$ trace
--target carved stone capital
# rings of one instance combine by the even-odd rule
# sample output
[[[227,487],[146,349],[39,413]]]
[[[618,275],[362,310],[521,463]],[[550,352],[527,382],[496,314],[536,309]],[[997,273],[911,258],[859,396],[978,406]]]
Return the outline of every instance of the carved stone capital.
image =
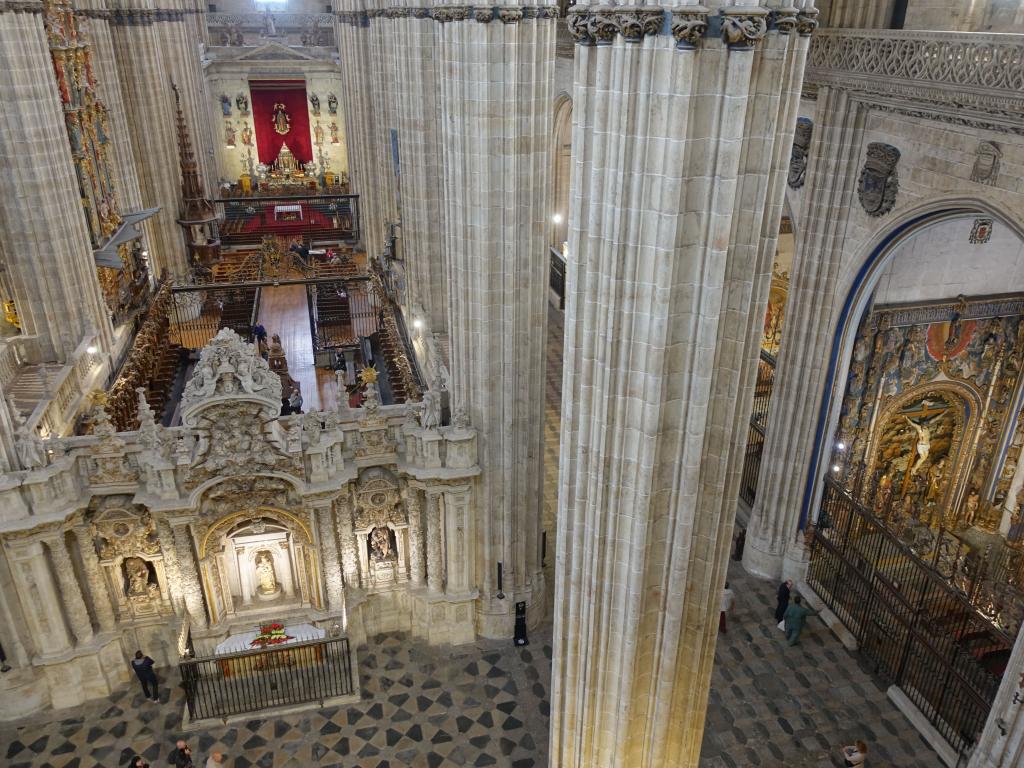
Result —
[[[589,24],[590,16],[589,12],[582,10],[571,9],[568,15],[567,25],[571,36],[577,44],[589,46],[594,44],[594,40],[590,33]]]
[[[797,14],[796,29],[798,34],[803,37],[810,36],[820,24],[817,19],[819,12],[817,9],[812,8],[810,9],[802,10]]]
[[[430,9],[430,16],[437,22],[444,23],[468,20],[471,10],[471,6],[444,6]]]
[[[475,8],[473,12],[474,18],[478,23],[484,23],[482,24],[490,23],[494,17],[494,11],[490,8]]]
[[[420,19],[424,19],[429,18],[430,14],[430,10],[424,7],[410,8],[410,18]]]
[[[524,6],[523,9],[523,19],[554,19],[558,17],[558,12],[556,7],[550,6]]]
[[[611,45],[618,32],[618,26],[616,21],[614,12],[607,10],[601,10],[591,13],[588,19],[588,31],[595,44],[599,46]]]
[[[523,10],[520,8],[501,7],[498,11],[499,19],[506,24],[512,24],[517,23],[523,19]]]
[[[708,26],[707,20],[708,10],[700,11],[674,12],[672,18],[672,23],[671,27],[673,36],[676,41],[676,48],[682,50],[695,50],[700,40],[706,34]]]
[[[785,35],[791,34],[798,28],[798,11],[794,8],[783,8],[772,11],[772,16],[773,24],[780,34]]]
[[[4,12],[25,13],[42,13],[43,7],[41,0],[2,0],[0,3],[0,13]]]
[[[762,14],[730,14],[723,14],[721,29],[722,39],[731,50],[751,50],[757,42],[765,37],[767,32],[766,16]]]
[[[335,15],[339,23],[354,26],[361,26],[365,25],[368,19],[368,15],[364,12],[348,11],[340,11]]]
[[[641,42],[645,36],[656,35],[661,29],[664,18],[664,10],[657,8],[627,8],[613,12],[613,18],[618,31],[622,35],[626,42]]]

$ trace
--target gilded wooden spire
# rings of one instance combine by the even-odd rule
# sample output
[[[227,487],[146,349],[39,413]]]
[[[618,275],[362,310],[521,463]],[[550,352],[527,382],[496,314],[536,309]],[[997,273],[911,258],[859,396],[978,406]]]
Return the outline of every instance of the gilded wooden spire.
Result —
[[[197,163],[193,151],[189,131],[181,107],[179,89],[172,81],[171,86],[175,94],[177,139],[182,182],[182,192],[181,215],[178,221],[183,225],[204,223],[216,220],[216,213],[212,202],[206,197],[202,181],[199,176]]]

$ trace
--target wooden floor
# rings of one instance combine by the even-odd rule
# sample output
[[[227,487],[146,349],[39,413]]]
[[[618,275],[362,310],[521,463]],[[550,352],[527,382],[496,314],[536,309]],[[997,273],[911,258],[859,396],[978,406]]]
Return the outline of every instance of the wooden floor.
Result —
[[[287,357],[290,376],[300,383],[304,403],[303,410],[317,409],[321,410],[334,409],[337,397],[337,385],[333,371],[313,368],[313,349],[306,296],[305,285],[288,285],[262,288],[259,321],[267,331],[269,337],[275,333],[279,335]]]

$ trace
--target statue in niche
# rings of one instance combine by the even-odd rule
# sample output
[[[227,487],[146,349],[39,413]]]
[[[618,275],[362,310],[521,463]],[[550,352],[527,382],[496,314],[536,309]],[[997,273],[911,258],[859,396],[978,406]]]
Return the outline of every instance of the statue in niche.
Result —
[[[977,515],[980,502],[979,494],[974,490],[969,495],[965,503],[963,521],[964,527],[969,527],[973,526]]]
[[[332,144],[339,144],[339,128],[336,122],[333,119],[329,126],[330,136],[330,140]]]
[[[263,27],[264,36],[269,37],[275,37],[277,33],[276,30],[276,24],[268,7],[264,14]]]
[[[287,113],[284,103],[276,103],[273,108],[272,123],[275,132],[282,136],[287,134],[290,130],[290,119]]]
[[[312,116],[320,116],[320,102],[319,98],[316,94],[312,94],[309,99],[311,105],[312,111]]]
[[[242,93],[240,93],[236,96],[235,103],[240,115],[248,115],[249,111],[249,102],[247,97]]]
[[[232,113],[232,107],[230,98],[226,94],[220,96],[220,102],[222,110],[223,117],[231,117]]]
[[[236,139],[236,131],[230,120],[225,123],[225,142],[227,147],[235,147]]]
[[[930,440],[931,434],[929,428],[918,424],[913,421],[908,417],[904,417],[906,421],[915,431],[917,435],[916,451],[918,458],[910,470],[910,474],[915,475],[928,458],[930,447]]]
[[[315,139],[314,143],[318,146],[322,146],[324,138],[324,132],[321,124],[318,120],[314,128],[314,133]]]
[[[247,124],[245,124],[241,132],[241,140],[244,146],[252,146],[252,142],[253,136],[251,127]]]
[[[256,559],[255,572],[258,586],[257,589],[260,594],[265,595],[270,595],[275,594],[278,590],[278,586],[272,557],[269,552],[263,551],[258,554]]]
[[[150,582],[150,572],[148,564],[145,560],[137,557],[129,557],[124,560],[124,566],[127,578],[126,596],[132,599],[149,599],[157,596],[159,592],[159,586]]]
[[[391,543],[390,530],[386,527],[376,527],[371,531],[370,538],[370,549],[372,558],[376,561],[389,561],[395,558]]]
[[[334,116],[337,112],[338,102],[337,98],[332,92],[328,96],[328,101],[327,101],[329,113]]]

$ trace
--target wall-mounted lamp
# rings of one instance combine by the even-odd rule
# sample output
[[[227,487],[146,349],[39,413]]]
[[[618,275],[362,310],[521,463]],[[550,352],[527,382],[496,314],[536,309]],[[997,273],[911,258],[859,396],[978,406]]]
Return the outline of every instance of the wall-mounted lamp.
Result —
[[[86,349],[87,354],[92,355],[96,353],[98,348],[94,345],[89,345]]]
[[[497,581],[498,591],[496,597],[500,600],[504,599],[505,595],[502,590],[503,584],[503,565],[500,561],[497,564]]]

